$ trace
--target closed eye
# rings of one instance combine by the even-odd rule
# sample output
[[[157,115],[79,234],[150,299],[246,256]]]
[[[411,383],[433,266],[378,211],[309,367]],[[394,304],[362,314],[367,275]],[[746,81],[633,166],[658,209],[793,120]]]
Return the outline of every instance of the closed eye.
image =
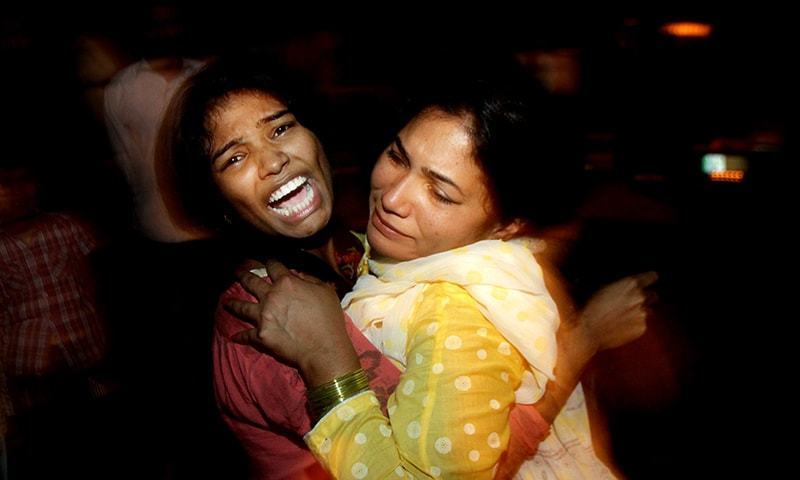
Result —
[[[430,190],[432,197],[438,202],[449,205],[457,204],[458,202],[454,201],[444,194],[438,191],[433,187],[428,190]]]

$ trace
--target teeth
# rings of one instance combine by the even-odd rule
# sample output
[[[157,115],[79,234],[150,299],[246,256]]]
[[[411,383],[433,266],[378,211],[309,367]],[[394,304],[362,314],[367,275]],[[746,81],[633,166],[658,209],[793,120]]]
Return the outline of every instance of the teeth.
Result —
[[[307,181],[307,178],[303,176],[298,176],[288,182],[282,186],[277,190],[271,194],[269,199],[269,203],[273,203],[278,201],[288,194],[296,189],[301,185]]]
[[[303,187],[305,192],[306,198],[300,203],[292,207],[284,208],[278,207],[274,207],[270,206],[269,208],[274,211],[283,216],[289,216],[295,214],[304,210],[311,204],[315,197],[314,190],[310,185],[307,184]]]

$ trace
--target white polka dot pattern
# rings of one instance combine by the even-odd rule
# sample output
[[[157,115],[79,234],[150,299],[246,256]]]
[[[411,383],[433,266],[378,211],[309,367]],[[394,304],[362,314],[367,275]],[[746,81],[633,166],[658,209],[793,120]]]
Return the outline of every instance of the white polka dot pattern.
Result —
[[[354,477],[359,480],[363,479],[367,476],[369,471],[367,466],[361,462],[357,462],[352,466],[351,472]]]
[[[452,448],[452,444],[451,440],[447,437],[440,437],[434,441],[434,446],[437,452],[444,455],[450,453]]]
[[[502,354],[507,356],[511,354],[511,349],[510,345],[506,342],[502,342],[498,347],[498,352]]]
[[[462,344],[462,339],[458,336],[452,335],[447,337],[445,341],[445,347],[449,350],[457,350],[461,348]]]
[[[329,438],[325,438],[321,444],[320,445],[319,449],[321,453],[326,454],[330,452],[332,447],[332,440]]]
[[[385,464],[382,455],[372,453],[395,447],[400,455],[432,478],[449,477],[464,467],[489,471],[502,454],[503,429],[507,427],[507,407],[514,398],[513,384],[517,386],[525,365],[517,350],[475,309],[474,320],[459,295],[451,295],[450,307],[442,310],[441,303],[431,304],[423,315],[421,304],[415,307],[422,321],[412,318],[404,321],[406,337],[393,346],[405,349],[400,357],[390,356],[401,362],[402,378],[389,402],[390,422],[382,419],[374,404],[374,396],[342,405],[314,428],[319,435],[308,442],[316,454],[325,460],[336,478],[372,478],[380,472],[394,471],[398,478],[412,478],[403,466]],[[492,285],[482,285],[486,295],[509,304],[508,313],[512,318],[525,307],[516,305],[516,291],[492,290]],[[387,333],[403,327],[385,321],[377,342],[393,339]],[[328,442],[326,455],[319,443],[328,435],[333,443]],[[439,289],[438,285],[424,287],[430,290]],[[354,406],[354,412],[349,412],[344,406]]]
[[[408,437],[412,439],[416,439],[420,437],[421,433],[421,426],[419,422],[415,420],[409,423],[406,430]]]
[[[415,384],[413,380],[407,380],[404,384],[402,390],[403,394],[407,396],[409,396],[414,392]]]
[[[455,388],[460,391],[465,392],[471,389],[471,379],[467,376],[459,376],[454,383]]]
[[[355,415],[355,411],[349,405],[345,405],[337,409],[336,414],[338,418],[344,421],[350,421]]]

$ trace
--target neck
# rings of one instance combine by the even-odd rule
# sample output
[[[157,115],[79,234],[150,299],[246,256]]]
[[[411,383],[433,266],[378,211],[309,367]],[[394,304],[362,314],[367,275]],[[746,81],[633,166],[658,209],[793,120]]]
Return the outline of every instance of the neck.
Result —
[[[310,237],[302,239],[289,241],[295,243],[297,248],[315,256],[326,263],[338,273],[335,257],[335,252],[333,236],[334,225],[332,221],[320,231]]]
[[[336,270],[334,242],[333,237],[334,228],[331,221],[328,225],[314,235],[304,238],[291,238],[275,236],[265,236],[263,232],[255,229],[249,225],[241,223],[235,224],[229,228],[230,238],[240,246],[240,251],[255,258],[262,253],[266,245],[271,245],[272,251],[281,252],[303,251],[316,257]]]

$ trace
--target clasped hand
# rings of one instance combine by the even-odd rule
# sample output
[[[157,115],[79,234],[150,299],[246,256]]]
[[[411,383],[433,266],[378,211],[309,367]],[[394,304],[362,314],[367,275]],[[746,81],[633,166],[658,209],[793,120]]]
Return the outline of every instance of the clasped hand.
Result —
[[[240,300],[232,300],[226,304],[227,308],[240,318],[252,324],[254,328],[237,333],[232,339],[236,342],[267,350],[297,365],[309,386],[317,385],[358,368],[359,363],[345,328],[343,313],[334,289],[312,276],[289,270],[278,261],[268,259],[265,265],[269,276],[269,282],[249,272],[240,273],[239,279],[244,288],[258,299],[257,303]]]

